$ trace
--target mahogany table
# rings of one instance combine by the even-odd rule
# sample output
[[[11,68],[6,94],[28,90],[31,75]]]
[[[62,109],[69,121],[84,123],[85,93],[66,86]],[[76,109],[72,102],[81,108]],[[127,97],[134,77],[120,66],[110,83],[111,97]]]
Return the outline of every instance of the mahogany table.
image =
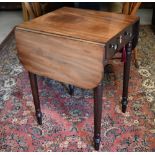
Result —
[[[102,103],[103,86],[102,81],[104,72],[104,68],[110,59],[120,50],[124,56],[124,74],[123,83],[122,106],[122,111],[125,113],[128,101],[128,86],[130,67],[130,63],[132,50],[136,45],[138,40],[139,18],[135,16],[131,16],[107,12],[88,10],[64,7],[27,22],[25,22],[16,27],[15,33],[19,59],[27,70],[28,70],[29,74],[32,91],[38,124],[42,124],[42,116],[39,99],[36,75],[46,76],[46,77],[78,87],[86,89],[94,89],[94,146],[96,150],[99,150],[101,127]]]

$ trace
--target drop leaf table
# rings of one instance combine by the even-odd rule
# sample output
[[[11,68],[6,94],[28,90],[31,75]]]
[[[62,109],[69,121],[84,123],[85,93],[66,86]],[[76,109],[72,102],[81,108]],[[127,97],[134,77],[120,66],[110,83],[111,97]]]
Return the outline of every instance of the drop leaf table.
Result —
[[[103,86],[102,82],[104,74],[104,69],[108,62],[118,51],[121,52],[124,58],[124,69],[122,101],[122,112],[126,111],[128,100],[128,87],[131,56],[132,50],[137,45],[139,29],[139,17],[107,12],[64,7],[44,15],[27,22],[22,23],[16,27],[15,32],[16,41],[19,59],[29,73],[30,82],[31,86],[38,124],[42,124],[42,115],[40,106],[36,74],[37,75],[43,76],[65,83],[70,84],[70,86],[75,86],[86,89],[94,89],[94,146],[96,150],[99,150],[101,127],[102,105],[102,100]]]

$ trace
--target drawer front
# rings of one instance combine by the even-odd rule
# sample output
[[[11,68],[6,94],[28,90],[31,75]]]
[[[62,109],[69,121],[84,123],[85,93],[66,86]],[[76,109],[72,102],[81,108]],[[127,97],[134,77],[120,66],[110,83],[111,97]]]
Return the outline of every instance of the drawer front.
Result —
[[[112,58],[115,53],[122,49],[124,45],[126,45],[129,41],[133,39],[133,27],[131,26],[127,28],[121,32],[109,41],[106,45],[106,59],[108,59]]]

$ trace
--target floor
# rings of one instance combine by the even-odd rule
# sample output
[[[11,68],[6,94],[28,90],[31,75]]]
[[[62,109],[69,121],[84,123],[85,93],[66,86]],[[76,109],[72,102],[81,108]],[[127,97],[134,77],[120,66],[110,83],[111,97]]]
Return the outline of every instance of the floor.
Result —
[[[16,25],[22,22],[23,20],[22,15],[22,11],[0,11],[0,43],[4,40],[9,33],[14,27]]]

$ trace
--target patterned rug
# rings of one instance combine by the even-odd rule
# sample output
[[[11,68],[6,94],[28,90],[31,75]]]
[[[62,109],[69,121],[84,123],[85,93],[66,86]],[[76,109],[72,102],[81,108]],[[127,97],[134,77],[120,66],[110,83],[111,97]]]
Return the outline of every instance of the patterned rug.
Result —
[[[59,82],[43,77],[38,76],[39,91],[43,116],[43,125],[41,126],[37,125],[29,81],[27,72],[19,62],[16,49],[14,36],[12,35],[0,51],[0,123],[1,127],[0,132],[0,151],[95,151],[93,145],[93,132],[94,128],[93,123],[93,91],[76,88],[74,96],[70,96],[64,87]],[[113,64],[116,77],[110,80],[104,81],[104,85],[103,104],[101,140],[100,151],[155,151],[155,51],[155,37],[149,26],[145,26],[140,28],[140,36],[138,48],[139,49],[138,58],[139,69],[136,69],[133,64],[131,70],[131,76],[129,86],[129,102],[127,111],[124,115],[120,109],[120,104],[122,88],[122,62],[119,60],[115,60],[111,63]]]

